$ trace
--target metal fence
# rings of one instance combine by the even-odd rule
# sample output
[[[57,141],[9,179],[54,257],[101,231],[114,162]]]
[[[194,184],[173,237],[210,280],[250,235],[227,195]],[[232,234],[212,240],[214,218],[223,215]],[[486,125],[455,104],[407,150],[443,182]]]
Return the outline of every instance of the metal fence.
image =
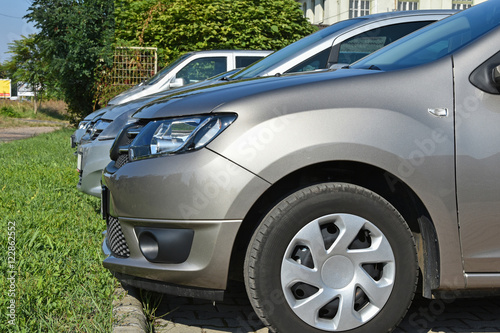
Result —
[[[130,86],[135,85],[152,76],[157,73],[157,48],[153,47],[116,47],[114,55],[114,58],[112,74],[112,86]]]

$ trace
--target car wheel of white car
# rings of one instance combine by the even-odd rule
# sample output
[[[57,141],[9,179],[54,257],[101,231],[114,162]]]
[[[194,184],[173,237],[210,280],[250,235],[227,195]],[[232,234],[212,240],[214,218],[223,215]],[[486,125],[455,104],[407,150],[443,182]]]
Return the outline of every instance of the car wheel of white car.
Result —
[[[249,245],[245,262],[245,281],[250,300],[256,312],[264,323],[274,332],[387,332],[394,328],[404,316],[413,298],[418,277],[418,269],[415,243],[411,231],[402,217],[392,205],[380,196],[362,187],[339,183],[325,183],[304,188],[285,198],[270,211],[257,228]]]

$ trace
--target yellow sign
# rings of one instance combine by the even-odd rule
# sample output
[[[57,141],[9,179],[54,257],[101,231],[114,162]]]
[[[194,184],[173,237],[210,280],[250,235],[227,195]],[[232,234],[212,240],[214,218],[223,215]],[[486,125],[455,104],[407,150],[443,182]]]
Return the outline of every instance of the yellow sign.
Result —
[[[10,98],[11,96],[11,80],[9,79],[0,79],[0,98]]]

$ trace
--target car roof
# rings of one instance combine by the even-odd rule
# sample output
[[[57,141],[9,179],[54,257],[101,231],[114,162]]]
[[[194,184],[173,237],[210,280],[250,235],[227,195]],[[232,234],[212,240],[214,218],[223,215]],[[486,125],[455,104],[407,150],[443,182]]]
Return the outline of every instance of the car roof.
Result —
[[[434,10],[423,10],[401,11],[397,11],[380,13],[372,14],[364,16],[357,17],[357,19],[374,20],[383,19],[385,18],[404,17],[415,15],[451,15],[459,12],[459,10],[447,9],[438,9]]]
[[[268,54],[274,51],[270,50],[235,50],[223,49],[221,50],[208,50],[196,51],[192,51],[185,54],[197,54],[204,53],[202,54],[221,53],[243,53],[262,54]]]

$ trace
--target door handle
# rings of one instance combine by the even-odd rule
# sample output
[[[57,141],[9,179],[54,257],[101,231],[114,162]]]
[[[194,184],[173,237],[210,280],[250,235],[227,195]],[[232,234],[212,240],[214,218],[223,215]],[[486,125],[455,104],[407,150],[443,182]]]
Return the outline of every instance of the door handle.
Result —
[[[428,112],[432,115],[436,117],[447,117],[448,115],[448,109],[446,108],[428,108]]]

